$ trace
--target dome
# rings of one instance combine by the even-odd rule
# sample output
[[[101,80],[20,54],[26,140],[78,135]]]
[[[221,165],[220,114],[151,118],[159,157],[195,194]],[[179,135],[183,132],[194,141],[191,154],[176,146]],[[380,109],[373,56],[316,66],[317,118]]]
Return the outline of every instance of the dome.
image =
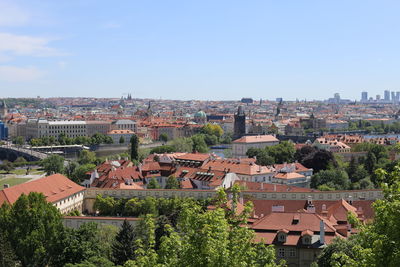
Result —
[[[198,112],[194,114],[194,118],[206,118],[207,116],[205,112],[203,111],[198,111]]]

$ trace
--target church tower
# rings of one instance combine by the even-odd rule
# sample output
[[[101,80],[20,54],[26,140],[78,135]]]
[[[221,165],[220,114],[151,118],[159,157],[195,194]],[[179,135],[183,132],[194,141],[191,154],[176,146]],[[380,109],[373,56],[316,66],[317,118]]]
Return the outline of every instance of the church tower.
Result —
[[[236,139],[241,137],[245,135],[246,133],[246,117],[245,113],[243,109],[243,106],[239,106],[238,109],[237,113],[234,116],[234,138]]]

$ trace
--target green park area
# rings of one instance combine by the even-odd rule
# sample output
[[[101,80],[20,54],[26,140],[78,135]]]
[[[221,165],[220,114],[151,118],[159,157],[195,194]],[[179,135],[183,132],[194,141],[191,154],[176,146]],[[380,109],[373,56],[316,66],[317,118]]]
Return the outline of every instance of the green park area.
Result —
[[[1,179],[0,180],[0,189],[3,189],[5,184],[8,184],[10,187],[16,185],[29,181],[31,179],[25,178],[3,178]]]

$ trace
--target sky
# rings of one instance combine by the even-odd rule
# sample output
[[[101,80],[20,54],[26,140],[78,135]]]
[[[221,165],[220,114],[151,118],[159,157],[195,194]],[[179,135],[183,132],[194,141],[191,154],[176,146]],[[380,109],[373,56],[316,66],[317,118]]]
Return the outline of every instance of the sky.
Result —
[[[384,90],[400,91],[400,1],[370,0],[279,0],[241,1],[231,0],[131,0],[127,1],[77,0],[0,0],[0,97],[121,97],[131,93],[133,98],[224,100],[235,100],[245,97],[272,99],[279,97],[289,100],[302,99],[326,99],[338,91],[342,98],[360,99],[361,91],[369,91],[369,96],[382,95]]]

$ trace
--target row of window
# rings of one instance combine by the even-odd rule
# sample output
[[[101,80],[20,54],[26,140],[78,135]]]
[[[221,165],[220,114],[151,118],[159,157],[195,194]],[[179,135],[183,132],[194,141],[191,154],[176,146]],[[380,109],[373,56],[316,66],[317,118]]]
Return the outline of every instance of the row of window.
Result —
[[[279,248],[278,251],[278,257],[282,258],[287,257],[296,257],[296,249],[294,248]]]

